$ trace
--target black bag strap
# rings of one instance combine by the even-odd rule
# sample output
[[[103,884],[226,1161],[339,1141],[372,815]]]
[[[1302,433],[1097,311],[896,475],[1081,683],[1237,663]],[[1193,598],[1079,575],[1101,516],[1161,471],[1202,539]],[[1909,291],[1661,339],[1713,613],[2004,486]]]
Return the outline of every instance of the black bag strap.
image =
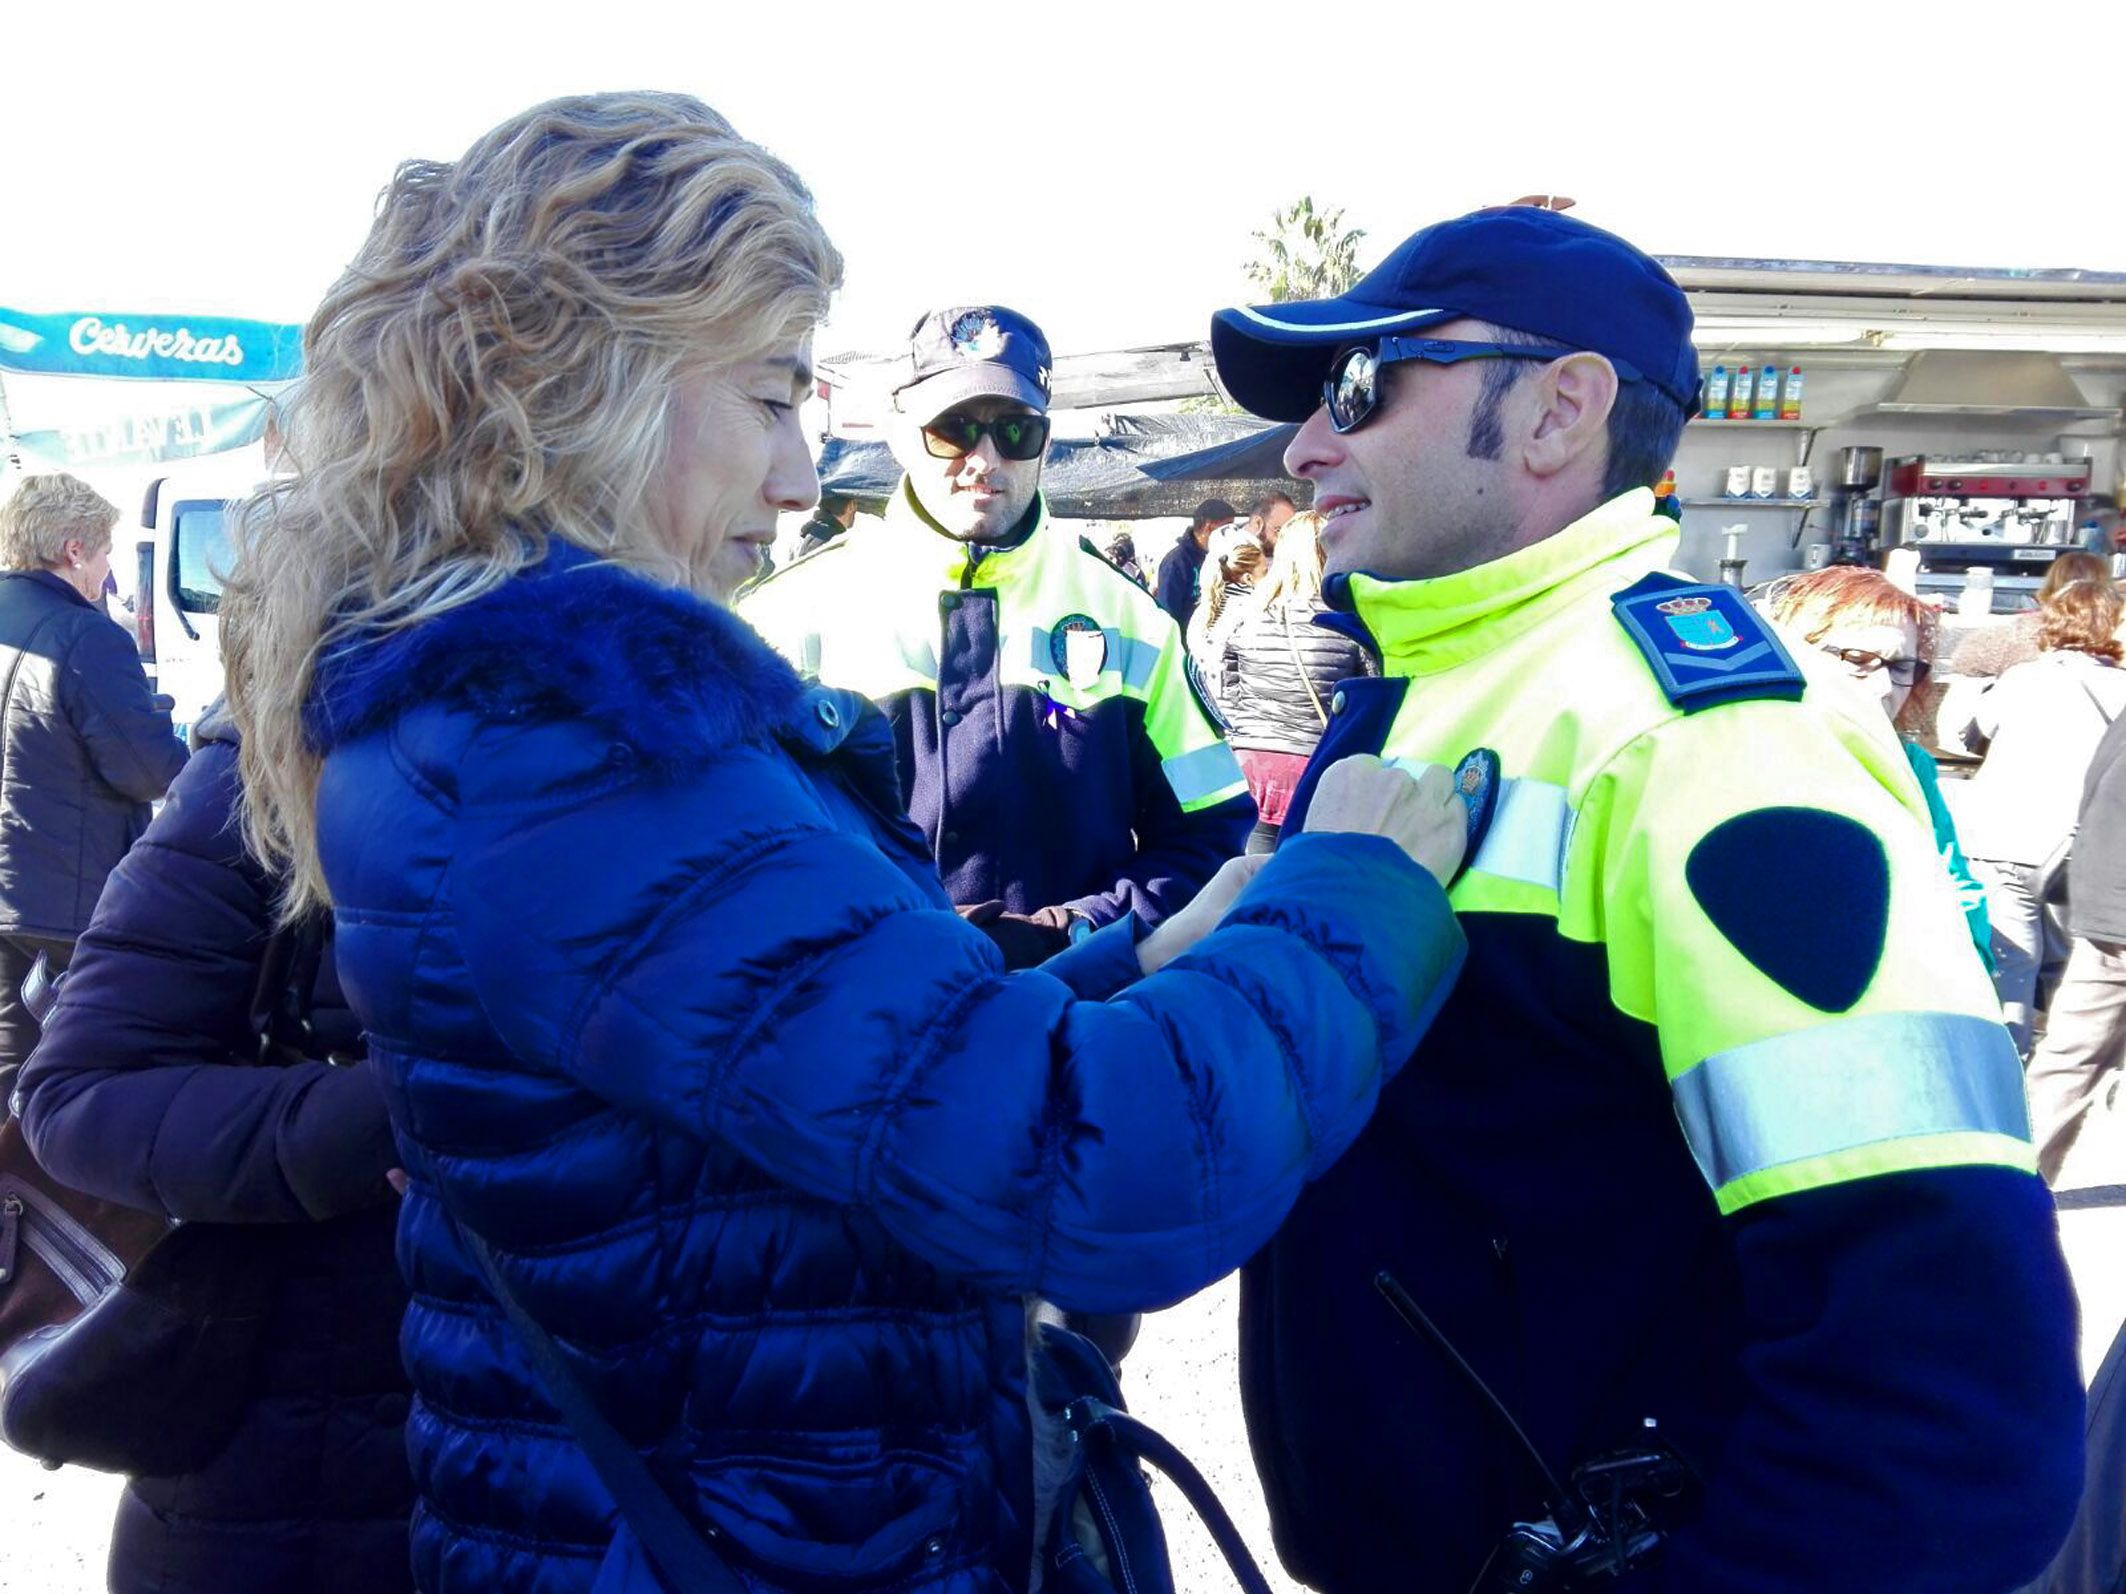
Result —
[[[313,912],[294,922],[275,925],[262,954],[247,1017],[250,1032],[256,1039],[259,1062],[298,1061],[305,1055],[316,980],[322,966],[326,937],[326,918],[322,912]]]
[[[436,1195],[504,1313],[547,1396],[563,1418],[668,1589],[677,1594],[748,1594],[746,1585],[717,1554],[635,1448],[607,1421],[589,1392],[569,1368],[556,1342],[531,1316],[506,1283],[489,1246]]]
[[[1062,1414],[1081,1447],[1101,1436],[1125,1453],[1159,1470],[1175,1485],[1211,1535],[1245,1594],[1271,1594],[1269,1586],[1241,1535],[1210,1484],[1173,1444],[1152,1428],[1098,1398],[1084,1395],[1071,1401]]]

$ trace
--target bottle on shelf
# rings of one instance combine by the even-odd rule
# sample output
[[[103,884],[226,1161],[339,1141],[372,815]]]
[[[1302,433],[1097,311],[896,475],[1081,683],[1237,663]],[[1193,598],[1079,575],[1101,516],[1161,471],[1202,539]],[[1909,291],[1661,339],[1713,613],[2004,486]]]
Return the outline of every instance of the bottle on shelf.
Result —
[[[1777,419],[1797,421],[1802,418],[1803,372],[1798,364],[1788,370],[1780,390]]]
[[[1779,373],[1775,366],[1766,364],[1759,372],[1752,418],[1758,420],[1771,420],[1776,417],[1779,399]]]
[[[1724,365],[1716,365],[1705,379],[1705,394],[1702,409],[1703,418],[1710,420],[1724,420],[1728,417],[1731,387],[1730,374]]]
[[[1735,370],[1727,414],[1730,420],[1749,420],[1753,409],[1756,372],[1753,366],[1744,363]]]
[[[1655,489],[1655,512],[1680,521],[1681,517],[1681,507],[1675,472],[1672,468],[1666,471]]]

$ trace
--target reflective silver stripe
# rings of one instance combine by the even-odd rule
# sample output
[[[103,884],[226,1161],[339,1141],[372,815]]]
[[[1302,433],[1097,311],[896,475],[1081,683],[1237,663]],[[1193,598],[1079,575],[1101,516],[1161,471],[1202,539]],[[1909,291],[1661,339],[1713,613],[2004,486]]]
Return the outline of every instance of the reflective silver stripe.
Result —
[[[1178,802],[1184,807],[1209,797],[1244,780],[1239,764],[1231,749],[1221,741],[1163,761],[1162,768]]]
[[[1560,891],[1565,858],[1574,816],[1564,786],[1528,778],[1509,778],[1501,781],[1498,803],[1485,838],[1469,865],[1472,870]],[[1394,757],[1386,762],[1415,775],[1436,766],[1428,762]]]
[[[1161,656],[1161,648],[1134,638],[1109,633],[1110,659],[1119,667],[1125,686],[1142,691],[1149,687]]]
[[[1101,673],[1116,672],[1126,687],[1141,690],[1149,686],[1161,655],[1160,647],[1125,635],[1111,627],[1102,627],[1106,647]],[[1061,674],[1061,666],[1056,663],[1052,631],[1037,626],[1032,632],[1029,652],[1030,664],[1037,674],[1047,675]]]
[[[1401,325],[1417,318],[1439,313],[1438,309],[1416,309],[1376,318],[1334,323],[1297,323],[1278,320],[1246,306],[1236,306],[1240,315],[1261,325],[1283,331],[1316,332],[1338,332],[1359,331]]]
[[[1524,778],[1502,780],[1498,804],[1490,827],[1469,867],[1497,877],[1519,880],[1557,891],[1561,887],[1566,844],[1573,816],[1564,786]]]
[[[1837,1021],[1711,1056],[1673,1081],[1674,1102],[1688,1142],[1710,1186],[1716,1190],[1750,1173],[1875,1143],[1934,1134],[1983,1131],[2028,1140],[2028,1120],[2019,1058],[2005,1028],[1998,1021],[1945,1013],[1889,1013]]]

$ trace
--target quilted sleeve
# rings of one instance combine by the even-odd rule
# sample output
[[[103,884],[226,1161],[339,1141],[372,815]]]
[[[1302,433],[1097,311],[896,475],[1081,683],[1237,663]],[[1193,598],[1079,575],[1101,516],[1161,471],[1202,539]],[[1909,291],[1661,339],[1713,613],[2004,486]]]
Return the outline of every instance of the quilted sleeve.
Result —
[[[271,884],[243,852],[235,821],[239,779],[233,746],[212,742],[177,776],[168,804],[111,875],[20,1086],[24,1132],[45,1169],[73,1189],[184,1221],[291,1222],[332,1218],[393,1199],[384,1176],[395,1160],[383,1094],[370,1068],[309,1061],[286,1067],[257,1067],[248,1017],[271,924]]]
[[[1465,947],[1439,885],[1378,837],[1298,836],[1264,869],[1218,931],[1172,965],[1105,1002],[1080,1000],[1062,980],[1039,970],[1005,974],[991,942],[923,892],[867,839],[837,828],[781,754],[746,748],[695,781],[627,781],[551,804],[501,800],[462,809],[450,905],[482,1006],[522,1060],[687,1134],[721,1137],[775,1177],[829,1200],[868,1207],[910,1250],[997,1290],[1040,1294],[1071,1310],[1130,1311],[1175,1301],[1237,1266],[1267,1240],[1304,1185],[1351,1142],[1453,981]]]

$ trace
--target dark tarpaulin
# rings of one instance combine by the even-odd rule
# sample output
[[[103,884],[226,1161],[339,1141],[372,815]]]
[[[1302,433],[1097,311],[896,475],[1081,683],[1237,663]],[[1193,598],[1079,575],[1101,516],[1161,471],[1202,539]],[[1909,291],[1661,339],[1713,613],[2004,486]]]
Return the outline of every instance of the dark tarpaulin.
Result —
[[[1042,478],[1051,514],[1064,519],[1111,520],[1186,517],[1204,498],[1221,497],[1244,506],[1273,487],[1305,496],[1282,472],[1281,455],[1296,428],[1247,417],[1207,415],[1108,416],[1095,439],[1059,439],[1051,443]],[[884,442],[829,438],[817,462],[823,491],[855,498],[868,509],[877,510],[899,482],[901,471]]]

